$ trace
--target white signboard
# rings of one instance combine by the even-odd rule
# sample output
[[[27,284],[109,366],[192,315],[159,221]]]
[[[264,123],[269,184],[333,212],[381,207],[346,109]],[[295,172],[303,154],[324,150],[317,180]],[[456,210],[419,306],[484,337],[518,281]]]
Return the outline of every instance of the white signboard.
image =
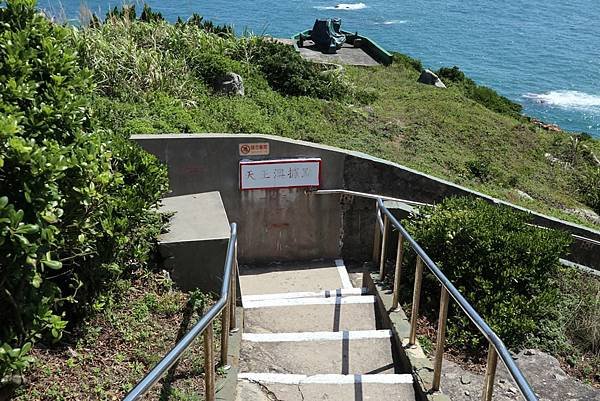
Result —
[[[274,160],[252,161],[240,161],[240,190],[264,189],[308,187],[319,187],[320,183],[320,175],[321,159],[317,158],[307,158],[303,159],[290,159]]]

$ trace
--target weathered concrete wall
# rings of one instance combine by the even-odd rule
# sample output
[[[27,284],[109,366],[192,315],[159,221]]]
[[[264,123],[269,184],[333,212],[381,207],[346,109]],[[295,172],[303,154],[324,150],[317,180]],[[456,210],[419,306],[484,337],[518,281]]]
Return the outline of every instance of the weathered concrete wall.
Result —
[[[401,198],[420,202],[433,203],[452,195],[467,195],[480,197],[490,202],[507,204],[521,210],[527,210],[397,164],[356,152],[266,135],[195,134],[135,136],[133,140],[168,164],[173,195],[220,190],[230,220],[240,223],[240,253],[246,261],[273,260],[285,260],[342,256],[347,258],[367,260],[371,257],[373,242],[374,204],[372,200],[325,195],[306,196],[302,189],[239,192],[238,163],[243,158],[238,155],[238,144],[244,142],[270,142],[271,155],[253,159],[265,159],[307,157],[319,157],[323,159],[323,174],[322,189],[346,189]],[[596,243],[577,239],[568,260],[600,269],[600,232],[531,212],[536,224],[565,230],[573,234],[592,239]]]
[[[293,141],[277,140],[260,136],[236,135],[210,135],[178,134],[166,135],[134,136],[134,140],[168,165],[171,190],[171,196],[219,190],[230,221],[238,222],[239,253],[242,260],[248,262],[338,257],[340,253],[340,235],[342,227],[341,208],[337,197],[307,197],[303,189],[286,189],[239,191],[239,160],[255,160],[280,158],[319,157],[323,160],[322,188],[343,188],[344,154],[324,148],[315,147]],[[257,157],[239,156],[239,143],[270,142],[270,155]]]
[[[570,254],[567,259],[573,262],[600,269],[600,232],[575,224],[562,221],[558,219],[540,214],[518,206],[491,197],[441,179],[436,178],[402,166],[365,155],[351,154],[346,158],[344,173],[345,189],[356,191],[372,193],[426,203],[436,203],[449,196],[474,196],[496,204],[503,204],[531,214],[534,224],[545,227],[565,230],[574,235]],[[368,209],[366,216],[364,208],[360,207],[345,218],[345,222],[354,219],[369,220]],[[365,239],[358,248],[366,249],[372,246],[372,240]],[[374,215],[369,219],[374,222]],[[588,242],[585,238],[593,240]]]

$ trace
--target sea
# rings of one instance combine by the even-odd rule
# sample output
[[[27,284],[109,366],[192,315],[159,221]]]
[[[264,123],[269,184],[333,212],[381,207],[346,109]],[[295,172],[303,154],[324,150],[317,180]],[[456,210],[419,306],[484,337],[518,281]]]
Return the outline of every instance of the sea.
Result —
[[[379,0],[370,0],[337,2],[333,0],[276,1],[260,0],[147,0],[148,4],[171,21],[198,13],[216,23],[233,25],[238,33],[268,34],[277,37],[289,37],[295,33],[312,27],[315,18],[342,18],[342,28],[368,36],[387,49],[404,53],[422,60],[424,66],[433,70],[446,66],[458,66],[478,83],[492,88],[523,106],[525,114],[574,132],[584,132],[600,138],[600,0]],[[124,2],[101,0],[38,0],[38,5],[55,16],[77,24],[82,6],[102,16],[111,8]]]

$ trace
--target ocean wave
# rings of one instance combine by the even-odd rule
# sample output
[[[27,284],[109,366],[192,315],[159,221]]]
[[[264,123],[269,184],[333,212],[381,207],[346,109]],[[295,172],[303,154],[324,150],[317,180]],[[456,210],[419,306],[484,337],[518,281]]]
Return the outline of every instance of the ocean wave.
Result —
[[[385,20],[387,21],[380,22],[376,22],[375,25],[391,25],[400,24],[404,24],[408,22],[407,20]]]
[[[337,4],[334,6],[315,6],[314,8],[321,10],[358,10],[362,9],[367,8],[367,4],[360,2],[362,3],[341,3]]]
[[[591,110],[600,112],[600,96],[578,91],[566,90],[561,90],[557,91],[551,91],[543,94],[527,93],[524,97],[540,104],[567,109],[573,109],[591,111]]]

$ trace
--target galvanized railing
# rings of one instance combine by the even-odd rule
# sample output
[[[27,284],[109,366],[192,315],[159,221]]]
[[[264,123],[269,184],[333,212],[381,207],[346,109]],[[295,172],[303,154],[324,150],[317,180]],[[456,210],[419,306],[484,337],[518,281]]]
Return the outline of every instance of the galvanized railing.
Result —
[[[436,349],[434,364],[434,376],[431,391],[439,391],[445,342],[445,335],[448,309],[450,298],[454,299],[469,318],[487,340],[489,344],[485,378],[481,400],[490,401],[492,397],[498,357],[502,360],[526,401],[537,401],[536,395],[511,356],[506,346],[468,302],[400,223],[386,207],[380,197],[376,205],[377,217],[377,222],[375,230],[374,261],[379,262],[379,269],[380,279],[384,280],[386,273],[385,265],[386,257],[386,249],[388,245],[390,225],[399,232],[398,238],[393,289],[393,308],[397,310],[399,303],[399,293],[404,247],[406,242],[417,255],[412,306],[409,340],[409,346],[416,344],[416,333],[419,314],[419,304],[424,264],[441,285],[440,306],[437,332]]]
[[[203,334],[204,350],[205,400],[210,401],[216,400],[213,321],[221,314],[221,349],[220,362],[223,367],[228,367],[228,339],[231,331],[236,331],[236,295],[238,270],[237,259],[237,224],[232,223],[224,267],[223,282],[219,299],[209,310],[192,328],[163,358],[125,397],[123,401],[131,401],[138,400],[148,392],[151,388],[181,357],[199,335]]]

